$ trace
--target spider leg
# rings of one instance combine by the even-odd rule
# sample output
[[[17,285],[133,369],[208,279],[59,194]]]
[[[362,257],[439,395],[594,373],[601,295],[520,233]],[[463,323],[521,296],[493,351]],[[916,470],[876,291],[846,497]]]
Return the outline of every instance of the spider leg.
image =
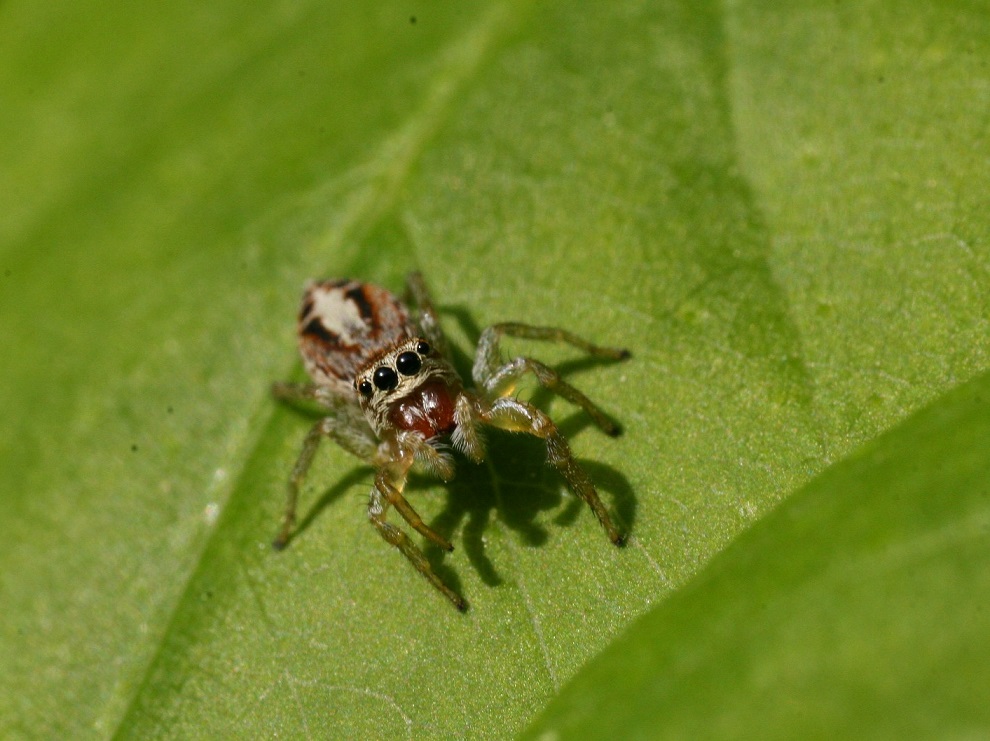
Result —
[[[407,431],[401,431],[396,434],[396,442],[400,449],[406,450],[429,472],[447,483],[455,476],[455,468],[452,456],[448,453],[442,450],[418,433]],[[386,454],[379,459],[386,463],[390,462],[390,457]]]
[[[336,412],[342,408],[356,406],[353,397],[350,393],[345,394],[329,388],[312,383],[293,383],[289,381],[276,381],[272,386],[272,396],[279,400],[288,404],[299,404],[312,403],[317,404],[328,411]],[[357,416],[361,416],[359,411]]]
[[[376,452],[376,441],[372,431],[356,406],[345,402],[342,398],[333,396],[319,387],[311,384],[275,383],[272,391],[278,399],[289,402],[304,401],[315,401],[335,413],[317,421],[308,432],[287,483],[286,503],[280,529],[273,542],[273,547],[278,550],[284,549],[291,539],[295,523],[299,490],[311,466],[314,456],[323,437],[330,437],[346,450],[362,460],[370,461]]]
[[[421,273],[417,272],[410,273],[407,277],[407,290],[415,303],[419,312],[418,323],[426,338],[443,356],[447,357],[447,346],[446,339],[439,321],[439,315],[433,303],[431,295]]]
[[[590,478],[574,457],[566,440],[552,420],[543,412],[531,404],[512,398],[502,397],[489,402],[480,399],[476,401],[474,419],[479,423],[513,432],[520,432],[544,439],[546,443],[549,463],[564,477],[570,488],[588,504],[605,530],[611,542],[616,545],[623,545],[626,537],[613,523]]]
[[[424,523],[422,519],[398,489],[390,483],[388,469],[380,469],[375,479],[375,490],[385,497],[388,504],[394,507],[411,527],[419,533],[446,551],[453,551],[453,546],[444,538]]]
[[[343,396],[333,391],[315,384],[300,384],[284,382],[277,382],[272,385],[272,392],[277,400],[291,404],[310,402],[315,403],[326,411],[331,413],[329,417],[334,422],[324,422],[327,426],[327,430],[324,434],[331,437],[343,448],[360,459],[367,461],[374,455],[377,447],[377,439],[359,407],[349,396]]]
[[[452,545],[425,524],[401,493],[411,461],[411,457],[408,464],[400,466],[384,465],[379,469],[371,493],[368,512],[371,522],[385,541],[396,547],[428,581],[461,611],[467,610],[467,602],[444,583],[432,568],[424,553],[402,530],[387,522],[386,515],[389,506],[393,506],[415,530],[447,551],[453,550]]]
[[[455,448],[465,454],[475,463],[481,463],[485,457],[485,444],[479,428],[477,417],[479,406],[484,403],[474,393],[462,392],[458,397],[455,403],[455,416],[456,426],[452,436],[452,442]]]
[[[491,396],[502,397],[510,395],[514,390],[520,378],[527,373],[532,373],[541,386],[559,395],[583,409],[590,415],[597,426],[609,435],[616,436],[620,431],[619,427],[605,415],[599,407],[580,391],[562,379],[556,371],[543,363],[529,357],[517,357],[503,364],[499,350],[499,343],[503,335],[540,340],[549,340],[568,343],[595,357],[622,359],[629,357],[628,350],[596,346],[569,332],[558,328],[532,326],[518,323],[503,323],[494,325],[484,330],[479,341],[472,373],[475,383]]]

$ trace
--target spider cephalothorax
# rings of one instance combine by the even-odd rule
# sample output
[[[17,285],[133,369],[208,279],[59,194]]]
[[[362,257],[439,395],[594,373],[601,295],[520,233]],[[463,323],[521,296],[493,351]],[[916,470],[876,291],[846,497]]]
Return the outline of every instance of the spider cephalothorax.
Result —
[[[481,334],[472,371],[473,388],[467,390],[448,358],[436,311],[420,274],[409,275],[408,286],[419,313],[414,321],[405,305],[383,288],[355,281],[339,280],[313,283],[306,289],[299,317],[300,352],[314,384],[276,383],[273,390],[278,399],[317,401],[329,413],[310,430],[290,478],[285,516],[274,546],[284,548],[293,532],[297,495],[320,439],[328,435],[349,451],[375,466],[376,474],[369,505],[369,517],[384,539],[398,548],[429,581],[462,611],[466,601],[440,580],[421,551],[404,532],[385,520],[387,509],[393,505],[414,530],[449,551],[453,546],[421,520],[402,494],[409,470],[417,461],[446,481],[454,475],[453,461],[447,450],[447,443],[477,462],[483,460],[486,452],[478,428],[488,426],[534,435],[546,441],[549,461],[595,513],[613,544],[623,544],[624,537],[613,523],[588,476],[573,458],[568,444],[552,421],[538,408],[511,396],[521,375],[532,373],[541,385],[584,408],[603,431],[614,436],[619,430],[590,400],[543,363],[523,356],[504,362],[497,348],[502,335],[567,342],[594,356],[616,359],[628,358],[628,351],[595,346],[564,330],[513,323],[494,324]]]
[[[358,373],[354,386],[358,393],[359,403],[374,431],[381,437],[391,429],[414,431],[428,439],[452,433],[456,426],[454,417],[456,400],[462,389],[459,377],[448,361],[424,338],[418,337],[406,341],[380,355],[368,366]]]

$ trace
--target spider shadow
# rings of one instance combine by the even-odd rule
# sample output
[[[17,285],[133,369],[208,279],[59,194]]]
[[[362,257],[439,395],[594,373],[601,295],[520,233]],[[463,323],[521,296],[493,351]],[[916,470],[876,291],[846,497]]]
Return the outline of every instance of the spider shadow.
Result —
[[[285,543],[279,550],[287,548],[311,526],[325,509],[359,485],[363,488],[370,487],[374,477],[374,473],[371,467],[357,462],[355,466],[331,486],[323,491],[318,500],[307,509],[304,514],[297,522]]]
[[[479,466],[459,456],[457,475],[447,486],[447,505],[428,525],[449,539],[463,522],[460,542],[470,563],[485,584],[495,587],[504,581],[487,552],[484,536],[493,528],[501,525],[519,535],[523,543],[530,547],[541,547],[552,535],[553,526],[568,527],[577,523],[584,513],[600,529],[587,504],[568,490],[565,482],[558,472],[547,465],[545,443],[537,437],[494,431],[487,438],[488,458]],[[627,534],[635,522],[636,502],[629,480],[611,466],[579,459],[580,465],[588,472],[620,530]],[[446,552],[430,543],[424,551],[432,567],[442,579],[456,590],[460,589],[459,580],[449,564]],[[417,475],[411,481],[410,492],[435,482]],[[569,418],[562,429],[588,426],[589,422]],[[561,510],[547,523],[540,515],[555,510]],[[611,547],[605,533],[601,530],[602,548]]]
[[[537,521],[541,513],[564,507],[552,520],[553,525],[565,527],[573,525],[584,511],[591,515],[589,505],[572,493],[566,496],[567,486],[561,475],[546,463],[546,444],[536,437],[485,428],[487,455],[485,463],[476,465],[461,456],[457,458],[457,476],[447,486],[447,506],[428,525],[447,538],[464,522],[461,542],[469,561],[488,586],[499,586],[503,580],[486,552],[484,536],[492,526],[493,513],[504,526],[520,535],[524,543],[535,548],[543,545],[550,536],[549,528]],[[635,523],[637,503],[628,478],[607,464],[579,459],[580,464],[592,479],[621,531],[628,534]],[[446,552],[430,543],[425,550],[430,565],[444,581],[460,592],[460,581],[445,560]],[[443,307],[442,312],[453,317],[467,337],[476,342],[482,330],[467,311],[460,307]],[[554,365],[562,376],[588,368],[614,364],[615,360],[585,356]],[[589,426],[594,427],[591,419],[579,409],[557,425],[568,440]],[[449,349],[453,364],[463,378],[470,379],[473,359],[452,344]],[[538,386],[531,400],[536,406],[543,406],[554,394]],[[410,491],[433,484],[425,477],[414,475],[410,482]],[[596,429],[591,432],[607,445],[608,436]],[[603,544],[609,544],[603,530]]]
[[[494,587],[502,584],[503,579],[486,551],[485,536],[498,523],[518,534],[527,546],[540,548],[551,536],[551,527],[538,521],[542,513],[560,510],[548,523],[558,527],[569,527],[577,523],[583,514],[595,522],[589,508],[579,497],[568,493],[565,481],[546,462],[545,442],[535,437],[494,430],[487,437],[488,456],[484,464],[475,464],[462,456],[457,456],[457,476],[446,485],[424,473],[412,471],[405,493],[415,509],[420,509],[421,495],[442,486],[447,490],[444,508],[428,523],[431,528],[450,541],[463,522],[462,532],[454,548],[463,548],[469,562],[486,585]],[[615,469],[602,463],[580,459],[580,463],[595,483],[620,530],[627,534],[635,522],[636,502],[629,481]],[[360,487],[363,494],[372,484],[374,469],[356,462],[355,466],[322,493],[315,503],[306,508],[284,547],[288,547],[309,529],[325,509]],[[463,595],[461,580],[451,563],[449,554],[434,544],[419,539],[393,509],[388,519],[418,540],[432,568],[446,584]],[[581,413],[575,413],[558,426],[567,437],[592,424]],[[602,547],[610,547],[602,530]],[[368,537],[377,538],[369,525]]]

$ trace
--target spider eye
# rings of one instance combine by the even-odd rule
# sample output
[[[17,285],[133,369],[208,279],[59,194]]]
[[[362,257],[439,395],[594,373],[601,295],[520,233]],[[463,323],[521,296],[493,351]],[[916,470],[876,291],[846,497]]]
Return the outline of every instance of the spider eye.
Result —
[[[395,388],[398,384],[398,376],[395,370],[387,366],[382,366],[375,370],[373,377],[374,385],[381,390],[390,390]]]
[[[370,398],[373,392],[373,388],[371,383],[367,380],[363,380],[359,383],[358,388],[359,392],[366,398]]]
[[[429,343],[425,341],[421,340],[417,343],[416,352],[423,356],[428,355],[432,349]]]
[[[396,360],[396,366],[399,372],[406,376],[411,376],[416,374],[422,366],[421,358],[415,352],[407,351],[400,354]]]

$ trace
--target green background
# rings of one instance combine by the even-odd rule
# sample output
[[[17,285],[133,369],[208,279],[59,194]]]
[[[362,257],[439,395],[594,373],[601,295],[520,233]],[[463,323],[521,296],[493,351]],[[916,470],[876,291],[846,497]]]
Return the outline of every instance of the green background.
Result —
[[[6,738],[300,737],[508,737],[524,731],[543,736],[931,734],[990,729],[987,613],[988,441],[990,10],[978,3],[691,2],[527,3],[178,3],[117,8],[79,0],[67,4],[0,3],[0,602],[0,735]],[[330,445],[321,451],[302,498],[307,526],[284,554],[271,552],[285,482],[309,421],[269,399],[271,380],[301,377],[292,322],[306,278],[348,275],[400,289],[406,271],[423,270],[465,363],[480,326],[505,319],[564,326],[634,353],[626,364],[588,364],[566,349],[516,342],[509,349],[549,359],[624,425],[624,436],[608,440],[566,403],[537,392],[633,537],[625,550],[611,547],[592,516],[545,467],[538,442],[493,435],[489,463],[462,466],[453,486],[416,478],[410,500],[458,549],[435,562],[472,604],[459,616],[365,522],[370,471]]]

